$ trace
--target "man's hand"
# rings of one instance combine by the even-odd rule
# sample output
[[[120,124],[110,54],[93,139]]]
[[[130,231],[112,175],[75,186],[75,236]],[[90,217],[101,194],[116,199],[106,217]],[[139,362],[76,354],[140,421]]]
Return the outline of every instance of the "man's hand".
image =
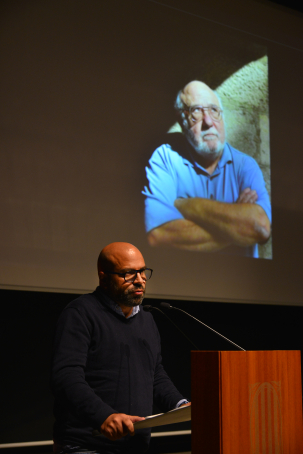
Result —
[[[116,440],[121,438],[125,436],[129,433],[132,437],[135,433],[133,423],[146,419],[142,417],[128,415],[121,413],[114,413],[107,418],[103,423],[100,430],[102,434],[111,440]]]
[[[254,190],[249,189],[251,188],[245,188],[240,194],[236,202],[237,203],[254,203],[257,201],[258,197],[257,192]]]

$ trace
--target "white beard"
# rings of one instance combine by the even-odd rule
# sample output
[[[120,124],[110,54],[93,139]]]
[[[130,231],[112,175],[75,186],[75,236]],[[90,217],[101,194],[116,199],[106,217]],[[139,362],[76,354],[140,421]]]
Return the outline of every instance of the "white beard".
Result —
[[[197,153],[204,158],[208,160],[216,159],[217,157],[221,155],[225,145],[225,141],[222,143],[219,139],[217,133],[214,133],[218,139],[215,145],[211,146],[209,142],[214,142],[212,141],[205,141],[202,139],[203,135],[213,133],[212,131],[208,131],[202,132],[199,141],[195,138],[190,130],[185,130],[185,134],[189,142]]]

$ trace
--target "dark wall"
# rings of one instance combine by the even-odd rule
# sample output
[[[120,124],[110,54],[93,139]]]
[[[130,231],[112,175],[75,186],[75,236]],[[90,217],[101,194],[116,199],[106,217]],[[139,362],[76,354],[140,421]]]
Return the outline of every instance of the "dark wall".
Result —
[[[0,426],[0,443],[5,443],[41,440],[48,440],[52,438],[52,398],[49,388],[49,374],[51,359],[52,339],[56,321],[61,311],[77,295],[52,293],[0,290],[2,312],[1,319],[1,342],[3,371],[1,375],[2,389],[2,409],[5,409],[5,416]],[[247,350],[273,350],[287,349],[302,350],[303,346],[301,323],[303,312],[303,307],[225,303],[182,301],[168,301],[173,305],[187,311]],[[190,356],[191,344],[157,311],[153,311],[154,317],[160,331],[162,342],[163,361],[167,371],[177,386],[184,395],[190,398]],[[179,312],[171,310],[167,313],[172,319],[201,350],[230,350],[231,346],[197,323]],[[146,299],[144,303],[159,306],[160,300]],[[188,429],[190,425],[186,425],[172,428],[174,430]]]

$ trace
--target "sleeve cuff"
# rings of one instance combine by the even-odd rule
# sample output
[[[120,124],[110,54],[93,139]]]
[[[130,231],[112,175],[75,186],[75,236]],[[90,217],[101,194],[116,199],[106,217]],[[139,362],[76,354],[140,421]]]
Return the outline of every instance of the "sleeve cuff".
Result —
[[[183,404],[189,403],[190,402],[186,399],[182,399],[176,404],[175,408],[178,408]]]

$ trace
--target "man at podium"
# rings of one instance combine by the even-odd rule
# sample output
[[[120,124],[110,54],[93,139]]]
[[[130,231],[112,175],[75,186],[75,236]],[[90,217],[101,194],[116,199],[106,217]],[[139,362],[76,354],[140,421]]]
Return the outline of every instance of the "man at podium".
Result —
[[[80,453],[105,453],[109,454],[132,453],[144,453],[148,448],[150,437],[150,429],[142,429],[135,434],[133,424],[151,413],[154,401],[161,411],[166,412],[187,402],[175,387],[163,368],[161,360],[160,337],[152,315],[139,309],[144,297],[146,282],[152,277],[152,270],[146,267],[143,256],[137,248],[129,243],[118,242],[107,245],[101,252],[98,261],[99,286],[93,293],[81,296],[70,303],[63,311],[58,321],[55,334],[51,386],[55,398],[54,411],[56,421],[54,427],[54,452],[58,454]],[[93,437],[92,432],[95,428],[101,432],[102,437]]]

